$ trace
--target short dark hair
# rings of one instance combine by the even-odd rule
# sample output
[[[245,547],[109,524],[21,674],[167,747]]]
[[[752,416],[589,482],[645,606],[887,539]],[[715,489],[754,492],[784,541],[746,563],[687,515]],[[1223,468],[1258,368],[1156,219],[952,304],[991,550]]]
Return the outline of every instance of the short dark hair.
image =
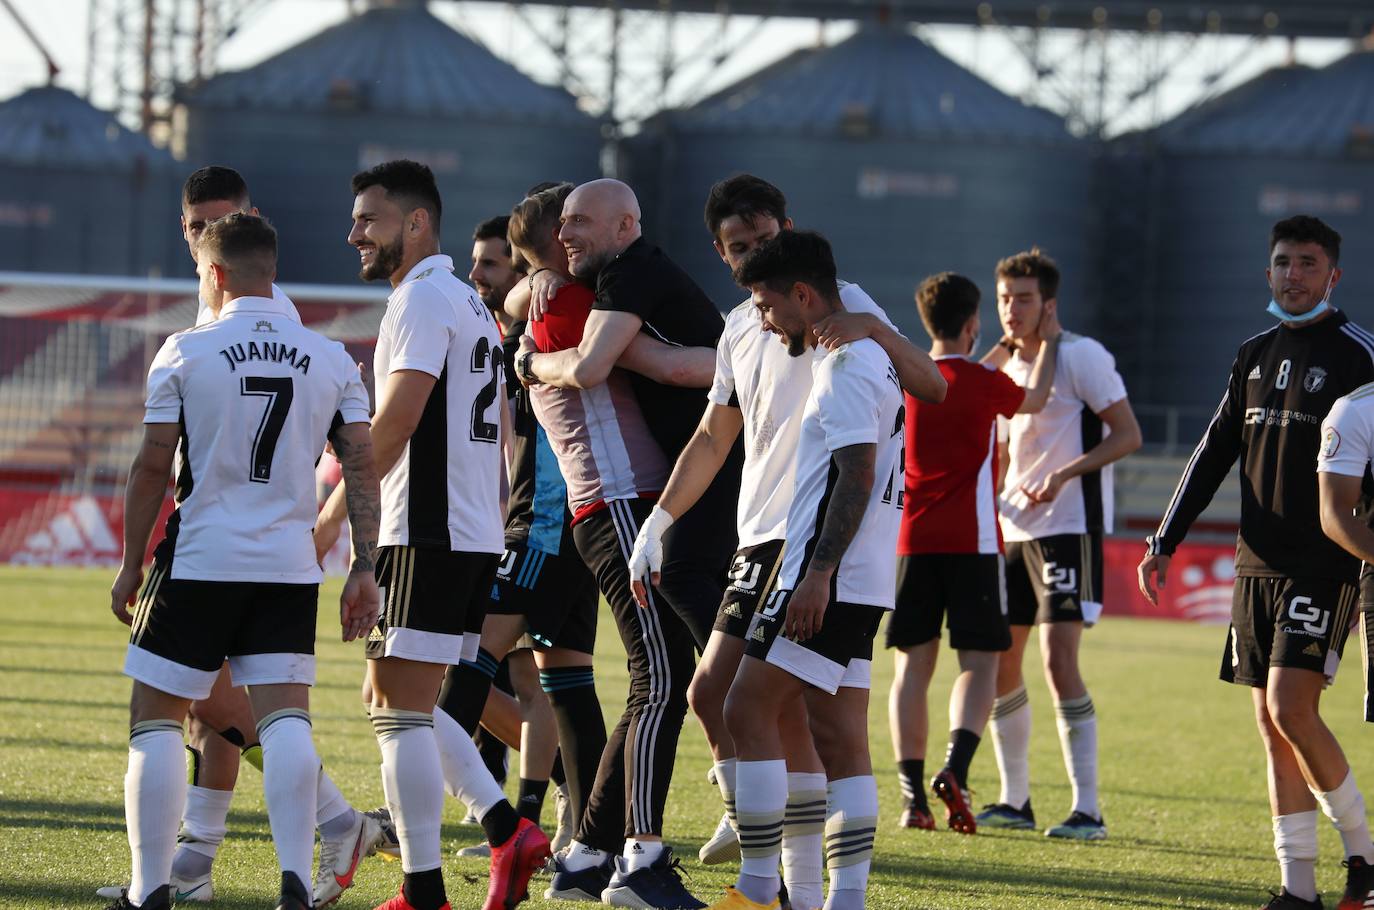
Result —
[[[541,251],[550,243],[553,229],[559,223],[564,203],[575,187],[569,182],[548,185],[529,194],[514,207],[509,220],[508,236],[510,243],[516,247],[535,252]]]
[[[718,182],[712,186],[707,197],[704,215],[706,225],[713,238],[718,239],[721,224],[730,217],[737,216],[751,226],[755,218],[761,216],[774,218],[781,227],[787,219],[785,195],[775,186],[751,174],[739,174]]]
[[[198,240],[197,251],[209,253],[214,259],[235,269],[269,279],[275,270],[277,259],[277,232],[265,218],[240,212],[235,212],[208,223]]]
[[[1060,282],[1060,271],[1055,261],[1037,247],[1033,247],[1028,251],[1020,252],[1007,257],[998,262],[995,272],[995,278],[1036,278],[1043,301],[1056,298]]]
[[[509,223],[510,219],[508,215],[502,215],[485,220],[478,224],[474,230],[472,239],[476,241],[492,239],[499,239],[503,241],[505,254],[508,258],[512,253],[511,245],[508,238]]]
[[[975,283],[963,275],[946,271],[925,278],[916,289],[915,299],[924,326],[932,339],[952,340],[958,338],[967,322],[979,311],[980,291]]]
[[[354,175],[351,182],[352,192],[356,196],[373,186],[381,186],[385,190],[387,198],[402,206],[407,213],[421,207],[429,213],[435,234],[439,234],[442,215],[442,204],[433,173],[428,166],[411,160],[399,159],[382,163]]]
[[[1271,230],[1269,248],[1271,255],[1278,242],[1285,241],[1295,243],[1315,243],[1322,247],[1333,268],[1338,264],[1342,237],[1337,231],[1316,217],[1308,215],[1297,215],[1282,220],[1276,223]]]
[[[248,187],[242,176],[235,170],[226,166],[210,165],[194,171],[186,180],[183,186],[182,197],[183,207],[214,201],[228,201],[236,204],[245,210],[251,206]]]
[[[734,273],[735,281],[742,287],[762,285],[777,293],[786,293],[798,282],[807,284],[832,301],[838,299],[839,294],[834,259],[830,244],[821,234],[811,231],[785,230],[748,253]]]

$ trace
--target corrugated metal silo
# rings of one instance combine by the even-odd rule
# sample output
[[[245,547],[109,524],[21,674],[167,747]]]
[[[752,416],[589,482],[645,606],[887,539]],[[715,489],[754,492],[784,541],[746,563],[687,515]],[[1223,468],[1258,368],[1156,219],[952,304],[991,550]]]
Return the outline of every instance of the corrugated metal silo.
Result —
[[[574,98],[563,90],[538,84],[432,15],[420,0],[397,0],[359,14],[251,68],[217,76],[185,96],[187,168],[216,162],[240,169],[249,183],[255,204],[280,229],[283,279],[348,283],[357,272],[357,256],[346,243],[351,205],[349,178],[359,170],[388,159],[406,157],[426,162],[435,172],[444,201],[444,247],[460,264],[468,258],[470,230],[480,220],[509,211],[531,184],[548,179],[585,180],[599,175],[600,124],[579,110]]]
[[[741,297],[712,248],[700,216],[707,191],[715,180],[747,170],[782,187],[797,225],[821,230],[832,240],[842,276],[861,283],[913,337],[923,337],[911,294],[920,277],[941,270],[957,270],[976,280],[984,291],[984,334],[997,333],[992,274],[999,257],[1038,243],[1063,264],[1065,320],[1080,330],[1093,330],[1088,251],[1092,233],[1090,147],[1070,136],[1059,117],[1006,96],[902,28],[868,25],[835,46],[800,51],[690,108],[666,113],[649,122],[631,147],[635,181],[646,191],[646,227],[725,307]]]
[[[1360,51],[1320,69],[1289,67],[1274,69],[1163,126],[1157,133],[1156,254],[1152,349],[1156,358],[1147,380],[1150,401],[1191,409],[1185,435],[1200,431],[1216,402],[1239,342],[1275,323],[1264,311],[1270,297],[1264,275],[1269,231],[1275,221],[1294,214],[1317,215],[1342,233],[1344,277],[1332,299],[1362,325],[1374,325],[1374,273],[1364,261],[1374,242],[1374,53]]]
[[[140,135],[122,127],[112,114],[97,109],[66,89],[49,86],[30,89],[0,104],[0,270],[9,270],[140,275],[165,268],[178,237],[176,196],[171,157]]]

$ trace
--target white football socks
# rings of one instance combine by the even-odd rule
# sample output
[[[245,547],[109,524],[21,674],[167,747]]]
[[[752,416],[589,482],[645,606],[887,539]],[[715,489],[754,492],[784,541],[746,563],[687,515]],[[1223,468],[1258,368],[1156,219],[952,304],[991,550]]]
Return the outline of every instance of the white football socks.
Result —
[[[263,788],[273,840],[281,870],[295,874],[299,881],[308,887],[311,877],[314,843],[317,794],[321,767],[313,742],[308,712],[302,709],[283,709],[269,714],[258,723],[258,737],[263,750]]]
[[[1359,856],[1367,862],[1374,862],[1374,846],[1371,841],[1364,800],[1354,778],[1353,770],[1348,772],[1343,782],[1334,790],[1326,792],[1312,791],[1325,815],[1330,819],[1340,834],[1346,857]]]
[[[433,713],[374,707],[370,714],[382,756],[384,788],[401,847],[403,871],[408,874],[441,868],[440,828],[444,795],[444,781],[433,726]]]
[[[433,730],[443,774],[445,790],[469,807],[474,817],[481,819],[496,805],[506,799],[504,793],[487,768],[472,738],[455,719],[437,707],[433,713]]]
[[[1006,695],[995,699],[990,720],[990,724],[997,763],[1001,780],[999,802],[1020,809],[1029,801],[1029,762],[1028,757],[1031,728],[1031,714],[1027,692],[1024,685]]]
[[[352,807],[322,767],[318,773],[315,821],[318,828],[343,816],[348,816],[350,825],[352,821]]]
[[[1097,720],[1093,703],[1089,694],[1056,703],[1057,725],[1066,769],[1072,785],[1073,811],[1081,812],[1095,819],[1101,819],[1098,797],[1097,776]]]
[[[828,815],[825,827],[825,845],[830,881],[830,892],[824,905],[827,910],[856,910],[863,907],[872,858],[878,813],[878,797],[875,777],[870,774],[830,781],[828,797]]]
[[[179,842],[178,853],[189,851],[213,860],[227,832],[227,817],[233,794],[233,790],[218,790],[196,786],[188,786],[185,809],[182,819],[182,829],[187,836]]]
[[[788,792],[782,837],[782,857],[783,878],[794,910],[819,910],[823,902],[823,838],[827,807],[827,783],[824,773],[788,772]]]
[[[125,804],[127,831],[132,858],[132,866],[128,898],[136,905],[142,905],[154,890],[169,883],[178,826],[186,801],[187,780],[181,724],[170,720],[155,720],[136,723],[130,733],[129,758],[125,781]]]
[[[777,898],[780,880],[778,874],[784,821],[788,796],[788,778],[785,760],[778,759],[762,761],[738,761],[736,769],[737,784],[736,799],[741,855],[740,874],[737,889],[750,900],[767,905]]]
[[[713,769],[716,781],[721,793],[726,812],[732,824],[737,826],[736,809],[736,793],[737,759],[733,758],[727,758],[714,763]]]
[[[1317,810],[1273,817],[1274,846],[1280,864],[1282,887],[1296,897],[1310,902],[1316,899],[1315,863],[1318,855]]]

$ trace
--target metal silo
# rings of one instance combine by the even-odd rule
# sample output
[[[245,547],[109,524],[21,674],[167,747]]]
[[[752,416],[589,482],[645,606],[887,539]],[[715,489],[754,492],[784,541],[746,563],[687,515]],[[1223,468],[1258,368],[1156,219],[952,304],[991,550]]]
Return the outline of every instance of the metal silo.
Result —
[[[1356,52],[1321,69],[1286,67],[1274,69],[1160,127],[1154,139],[1157,173],[1153,198],[1157,210],[1151,345],[1155,359],[1146,379],[1150,402],[1182,408],[1187,413],[1183,437],[1194,436],[1207,421],[1240,341],[1275,323],[1264,311],[1270,297],[1264,274],[1269,230],[1275,221],[1293,214],[1312,214],[1328,222],[1343,235],[1343,279],[1332,298],[1359,324],[1374,326],[1374,274],[1365,261],[1374,243],[1374,53]]]
[[[423,161],[434,170],[443,197],[445,249],[461,264],[468,256],[470,231],[479,220],[509,211],[533,183],[550,179],[585,180],[599,175],[600,123],[580,111],[574,98],[563,90],[538,84],[432,15],[420,0],[402,0],[367,10],[251,68],[217,76],[184,95],[187,169],[212,162],[236,167],[247,179],[256,205],[280,229],[283,279],[323,282],[350,282],[358,269],[356,254],[346,243],[351,205],[349,178],[359,170],[398,156]]]
[[[983,291],[984,334],[997,333],[992,274],[997,258],[1037,243],[1060,261],[1066,275],[1061,296],[1068,325],[1093,331],[1089,245],[1092,237],[1090,146],[1071,136],[1058,116],[1005,95],[902,28],[868,25],[835,46],[799,51],[690,108],[668,112],[650,121],[632,146],[637,183],[647,190],[646,226],[724,307],[740,298],[713,249],[700,217],[707,190],[715,180],[747,170],[782,187],[797,225],[822,230],[833,242],[842,276],[861,283],[913,337],[923,337],[913,301],[914,286],[924,275],[948,268],[976,279]]]
[[[48,86],[30,89],[0,104],[0,270],[138,275],[165,268],[176,240],[178,210],[170,156],[140,135],[121,126],[112,114],[97,109],[68,90]]]

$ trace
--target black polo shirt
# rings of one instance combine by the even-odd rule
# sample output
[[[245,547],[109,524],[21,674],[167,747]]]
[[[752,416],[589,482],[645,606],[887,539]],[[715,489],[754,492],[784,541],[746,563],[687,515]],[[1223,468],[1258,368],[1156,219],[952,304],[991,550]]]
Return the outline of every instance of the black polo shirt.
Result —
[[[596,278],[594,310],[631,313],[643,320],[643,331],[668,344],[686,347],[715,347],[723,330],[723,316],[691,277],[665,255],[662,250],[641,237],[604,267]],[[694,432],[707,405],[706,389],[684,388],[663,385],[636,374],[631,374],[632,385],[651,432],[670,460],[675,460]]]

